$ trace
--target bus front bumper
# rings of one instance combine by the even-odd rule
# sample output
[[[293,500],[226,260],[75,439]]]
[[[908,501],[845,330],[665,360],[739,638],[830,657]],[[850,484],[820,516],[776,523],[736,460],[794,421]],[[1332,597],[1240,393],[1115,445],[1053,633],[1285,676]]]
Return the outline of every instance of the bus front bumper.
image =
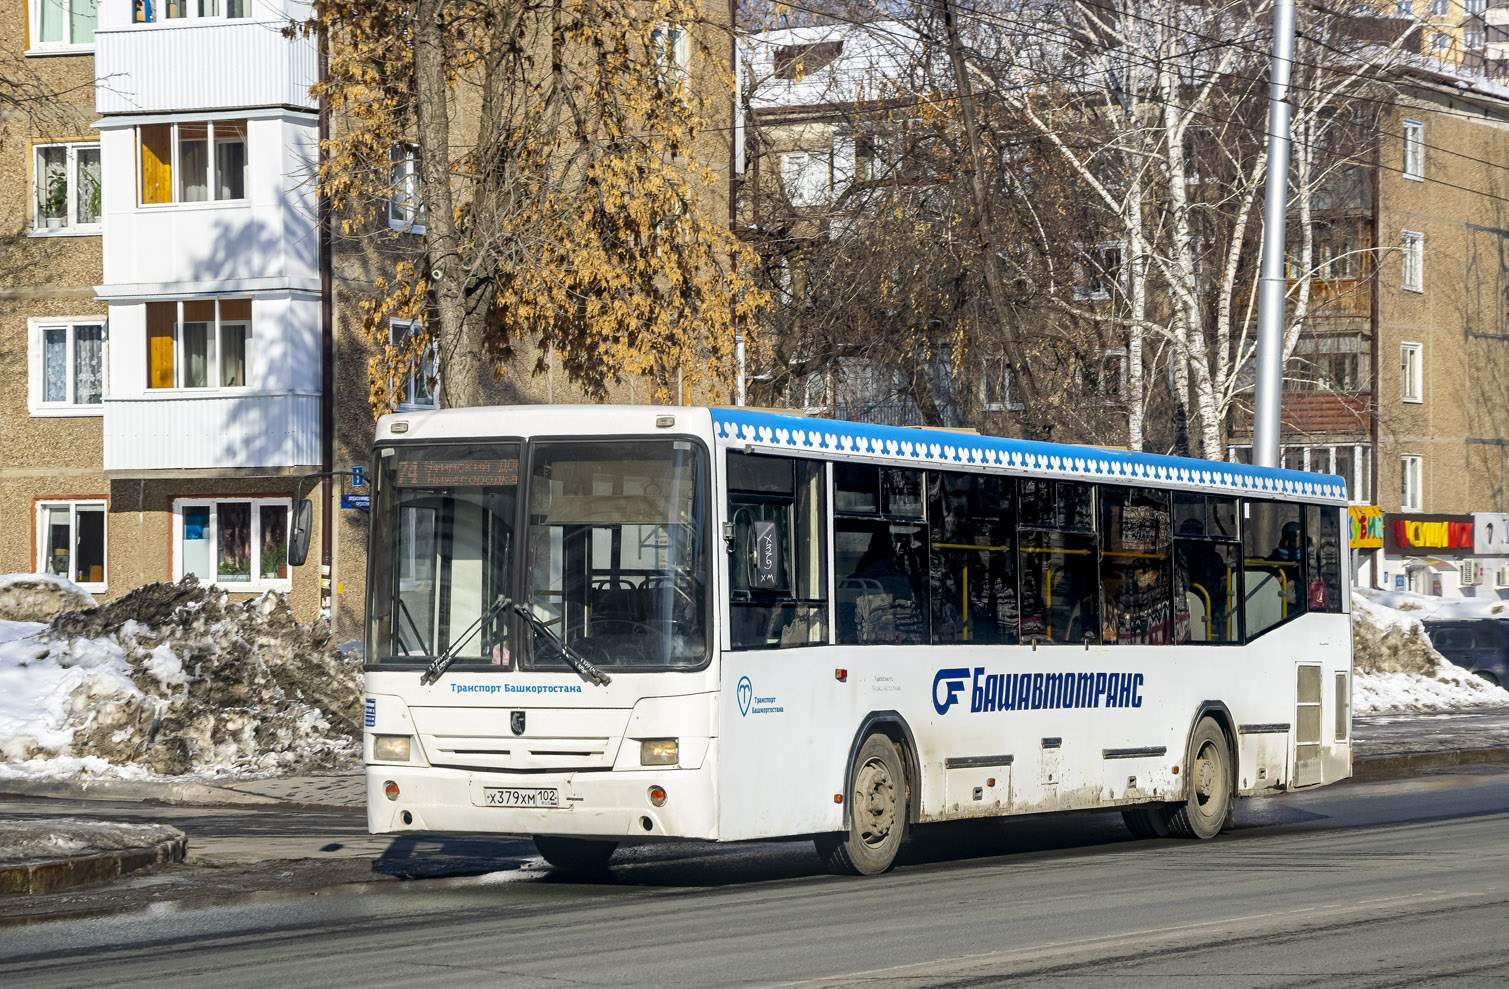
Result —
[[[611,838],[666,838],[717,839],[713,760],[707,759],[700,769],[653,769],[544,774],[389,765],[366,766],[368,827],[371,834],[414,832],[471,832]],[[556,787],[563,806],[541,809],[486,805],[488,789],[535,790]],[[657,807],[650,800],[650,788],[658,786],[666,792],[663,804]],[[398,797],[390,800],[384,793],[389,781],[398,786]]]

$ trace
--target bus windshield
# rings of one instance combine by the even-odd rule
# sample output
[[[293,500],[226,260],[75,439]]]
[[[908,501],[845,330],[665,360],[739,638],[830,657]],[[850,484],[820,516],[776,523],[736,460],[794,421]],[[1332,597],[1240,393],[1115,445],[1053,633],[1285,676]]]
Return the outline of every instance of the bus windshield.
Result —
[[[368,656],[371,663],[424,663],[454,648],[457,667],[565,669],[560,643],[592,663],[607,668],[692,669],[708,659],[707,457],[699,444],[668,438],[536,442],[527,452],[529,465],[521,469],[522,443],[400,444],[382,449],[375,474]],[[516,598],[540,621],[533,631],[508,608],[492,608],[498,599]]]
[[[684,439],[540,442],[532,450],[528,497],[526,604],[556,638],[537,632],[531,640],[530,664],[536,667],[563,667],[557,643],[560,639],[591,662],[604,667],[693,668],[703,665],[708,655],[705,460],[701,447]]]
[[[456,662],[506,668],[511,665],[510,641],[511,617],[506,609],[491,609],[498,596],[511,594],[519,475],[520,443],[474,445],[420,445],[384,448],[376,470],[371,542],[372,564],[368,658],[375,662],[425,662],[457,646]]]

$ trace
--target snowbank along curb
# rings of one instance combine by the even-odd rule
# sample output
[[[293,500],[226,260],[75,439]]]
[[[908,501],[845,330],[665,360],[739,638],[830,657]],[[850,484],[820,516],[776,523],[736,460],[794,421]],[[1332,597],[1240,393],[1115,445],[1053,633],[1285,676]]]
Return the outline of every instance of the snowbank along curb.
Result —
[[[81,884],[116,879],[128,873],[160,864],[183,862],[186,853],[187,837],[180,832],[148,846],[114,850],[70,857],[17,863],[0,864],[0,895],[31,895],[49,893]]]

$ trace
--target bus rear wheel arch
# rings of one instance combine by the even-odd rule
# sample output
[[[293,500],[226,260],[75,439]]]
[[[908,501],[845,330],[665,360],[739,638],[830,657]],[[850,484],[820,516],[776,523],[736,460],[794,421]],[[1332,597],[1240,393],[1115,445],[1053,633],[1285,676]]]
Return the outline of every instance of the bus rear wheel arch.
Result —
[[[899,742],[878,729],[869,733],[860,745],[847,774],[848,784],[845,799],[848,807],[846,831],[815,837],[815,846],[826,868],[835,874],[852,875],[877,875],[892,868],[909,829],[911,787],[905,760]]]
[[[1235,751],[1230,734],[1215,717],[1204,713],[1196,722],[1190,737],[1185,764],[1184,799],[1174,803],[1142,805],[1123,810],[1123,820],[1135,836],[1146,838],[1169,836],[1200,839],[1211,839],[1230,825],[1233,816],[1236,790]]]

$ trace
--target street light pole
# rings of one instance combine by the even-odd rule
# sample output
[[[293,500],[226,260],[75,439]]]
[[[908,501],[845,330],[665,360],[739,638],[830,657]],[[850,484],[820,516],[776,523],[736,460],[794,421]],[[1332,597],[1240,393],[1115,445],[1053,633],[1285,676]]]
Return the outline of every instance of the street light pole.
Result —
[[[1280,412],[1282,391],[1286,285],[1285,268],[1288,177],[1291,147],[1290,80],[1295,40],[1295,0],[1274,0],[1267,136],[1267,167],[1258,315],[1257,372],[1253,432],[1253,463],[1274,468],[1280,464]]]

